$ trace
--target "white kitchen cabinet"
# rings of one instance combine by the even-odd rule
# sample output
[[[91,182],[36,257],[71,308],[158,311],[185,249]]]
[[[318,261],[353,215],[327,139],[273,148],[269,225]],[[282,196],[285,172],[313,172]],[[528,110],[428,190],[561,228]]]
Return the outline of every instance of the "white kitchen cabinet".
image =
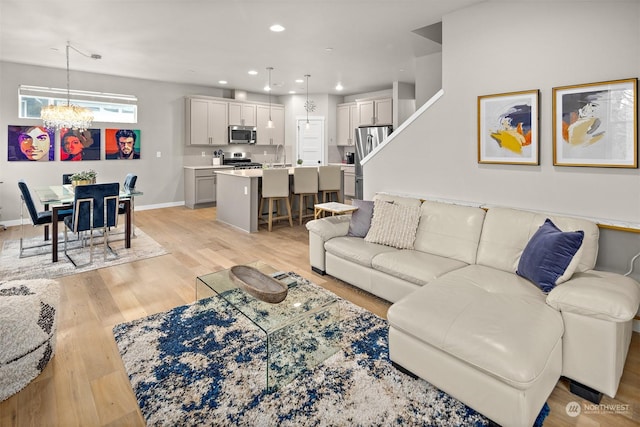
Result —
[[[257,122],[256,112],[257,110],[257,105],[250,103],[228,102],[228,124],[231,125],[252,126],[256,126]]]
[[[185,167],[184,171],[185,199],[185,205],[193,210],[198,205],[210,204],[216,202],[216,177],[215,170],[221,168],[211,167]]]
[[[346,103],[337,105],[337,131],[336,144],[342,146],[347,146],[354,145],[355,130],[358,126],[358,107],[356,103]]]
[[[393,121],[392,106],[392,98],[384,98],[380,99],[363,101],[357,101],[358,115],[358,126],[388,125],[392,125]]]
[[[344,197],[353,198],[355,197],[355,167],[351,165],[352,166],[342,166],[343,174],[343,185]]]
[[[214,100],[191,98],[186,98],[186,103],[185,108],[186,114],[185,127],[186,131],[185,140],[186,145],[204,146],[205,145],[224,145],[228,144],[227,131],[227,102]]]
[[[267,123],[269,119],[269,105],[257,105],[257,145],[271,145],[284,144],[284,137],[285,133],[284,124],[284,107],[281,105],[271,105],[271,118],[274,125],[272,129],[267,128]]]

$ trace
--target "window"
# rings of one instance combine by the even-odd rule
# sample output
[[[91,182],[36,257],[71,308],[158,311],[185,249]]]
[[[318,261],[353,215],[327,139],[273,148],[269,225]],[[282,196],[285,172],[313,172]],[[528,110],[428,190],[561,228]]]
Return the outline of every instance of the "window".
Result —
[[[94,113],[94,122],[117,123],[137,123],[137,98],[131,95],[127,95],[85,91],[69,90],[70,103],[89,109]],[[42,106],[50,105],[67,105],[67,89],[62,89],[20,85],[19,90],[19,118],[39,119]]]

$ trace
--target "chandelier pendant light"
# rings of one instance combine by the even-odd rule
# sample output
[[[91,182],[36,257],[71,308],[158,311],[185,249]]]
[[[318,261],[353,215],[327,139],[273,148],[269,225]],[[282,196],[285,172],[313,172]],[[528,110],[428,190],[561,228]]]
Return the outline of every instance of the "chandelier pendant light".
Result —
[[[305,127],[307,130],[310,129],[309,117],[309,113],[311,105],[309,101],[309,79],[310,75],[306,74],[305,76],[306,80],[306,100],[305,104],[306,116],[306,122]],[[315,107],[312,108],[315,109]]]
[[[267,127],[269,129],[273,129],[274,128],[274,124],[272,120],[271,113],[271,92],[272,88],[271,83],[271,73],[273,69],[273,67],[267,67],[268,73],[268,87],[269,107],[269,116],[267,124],[266,128]]]
[[[93,121],[93,113],[88,109],[71,104],[70,99],[70,78],[69,55],[69,49],[72,48],[83,55],[95,59],[100,59],[101,55],[86,55],[70,45],[70,42],[67,42],[66,49],[66,67],[67,101],[66,105],[49,105],[41,108],[41,118],[45,127],[49,129],[76,129],[85,130],[89,128]]]

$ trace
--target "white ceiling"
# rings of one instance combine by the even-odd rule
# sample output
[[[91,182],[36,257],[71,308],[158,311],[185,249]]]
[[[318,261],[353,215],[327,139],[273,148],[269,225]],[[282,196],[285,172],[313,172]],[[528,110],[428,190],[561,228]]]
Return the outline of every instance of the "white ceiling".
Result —
[[[482,0],[0,0],[0,61],[66,68],[65,45],[67,41],[84,53],[102,55],[102,59],[94,60],[70,51],[71,89],[92,89],[73,86],[73,71],[78,70],[113,75],[244,90],[261,94],[268,81],[266,67],[273,66],[272,83],[275,95],[287,94],[291,89],[304,94],[306,85],[294,81],[310,73],[309,92],[347,95],[389,89],[394,81],[415,83],[415,58],[440,51],[441,45],[412,32],[418,29],[439,22],[443,15]],[[270,32],[269,27],[277,22],[287,29],[280,33]],[[341,93],[334,89],[338,81],[345,87]],[[247,75],[251,68],[259,72],[257,76]],[[217,82],[223,79],[229,82],[223,86]]]

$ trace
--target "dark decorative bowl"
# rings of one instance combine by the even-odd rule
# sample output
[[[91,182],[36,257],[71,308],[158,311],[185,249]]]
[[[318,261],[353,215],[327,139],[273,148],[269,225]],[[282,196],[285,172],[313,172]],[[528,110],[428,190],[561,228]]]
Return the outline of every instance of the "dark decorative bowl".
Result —
[[[246,292],[258,299],[270,303],[278,303],[283,301],[287,297],[288,287],[282,283],[252,267],[241,265],[236,265],[230,269],[229,275],[233,282]]]

